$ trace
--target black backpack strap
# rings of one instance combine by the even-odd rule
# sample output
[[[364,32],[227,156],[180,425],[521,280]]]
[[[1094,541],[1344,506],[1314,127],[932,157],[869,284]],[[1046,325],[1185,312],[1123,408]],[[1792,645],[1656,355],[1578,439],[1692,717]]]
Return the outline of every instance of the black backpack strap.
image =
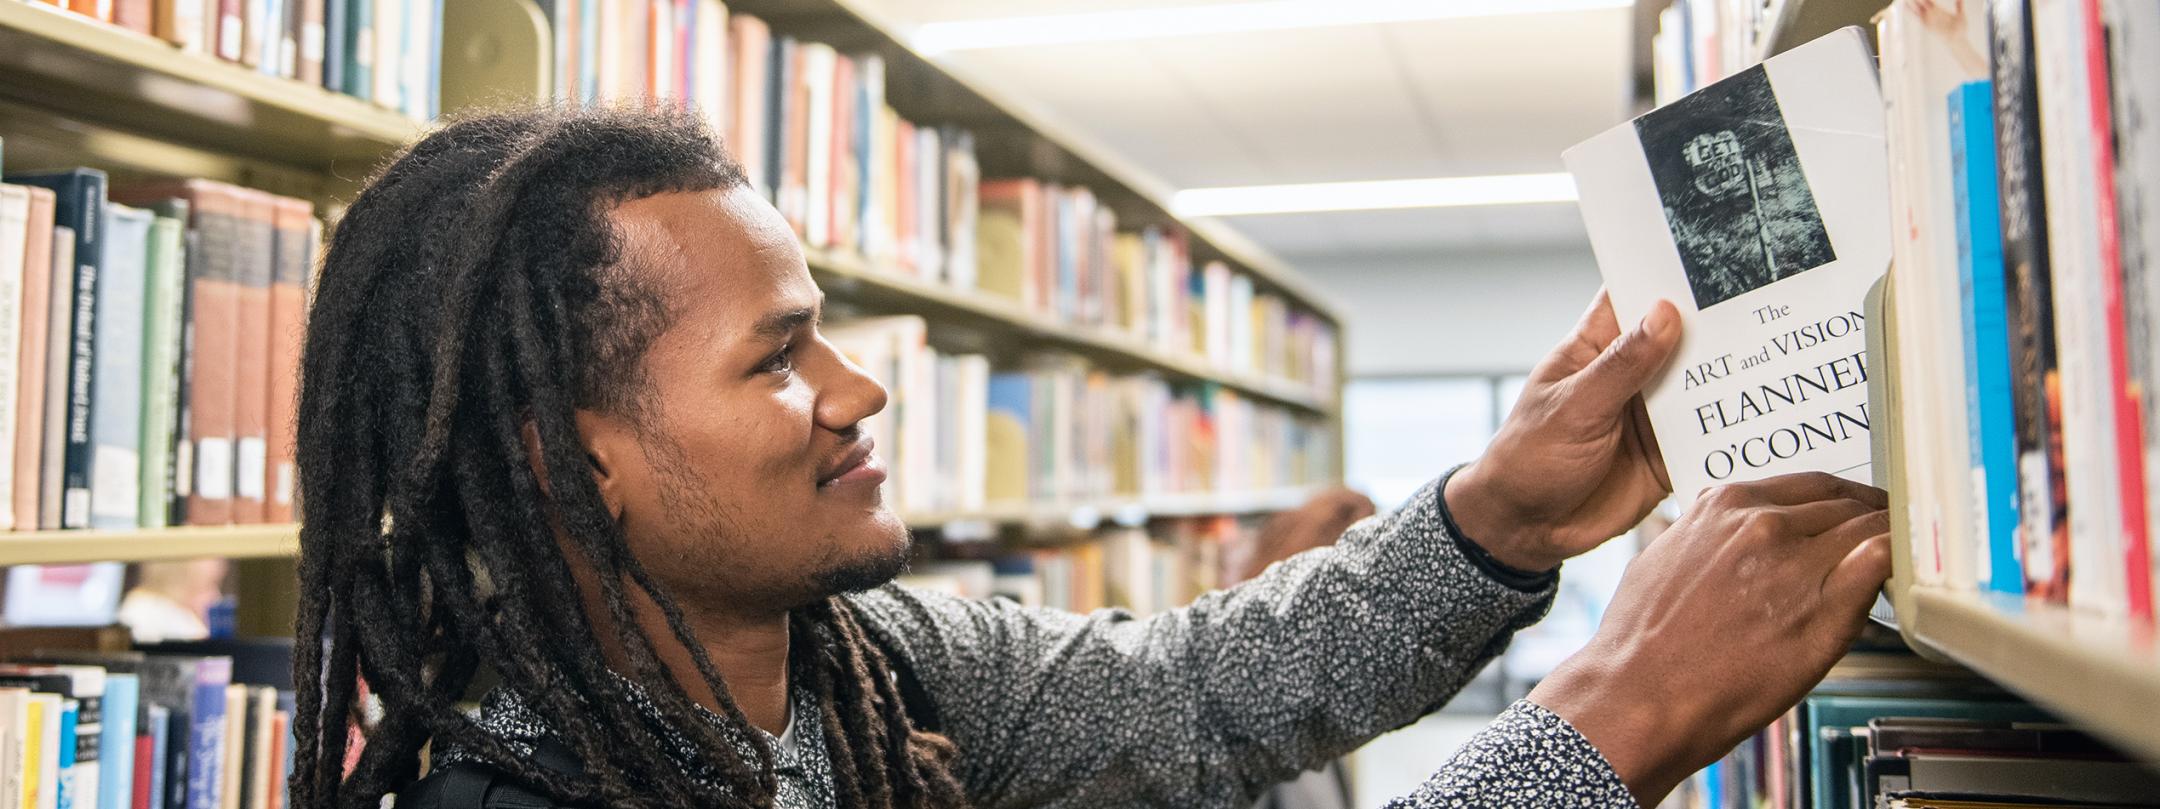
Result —
[[[400,794],[399,809],[559,809],[557,804],[538,791],[492,766],[476,762],[458,762],[437,769]],[[584,771],[573,752],[552,737],[543,737],[536,746],[532,756],[533,761],[547,768],[566,775],[579,776]]]

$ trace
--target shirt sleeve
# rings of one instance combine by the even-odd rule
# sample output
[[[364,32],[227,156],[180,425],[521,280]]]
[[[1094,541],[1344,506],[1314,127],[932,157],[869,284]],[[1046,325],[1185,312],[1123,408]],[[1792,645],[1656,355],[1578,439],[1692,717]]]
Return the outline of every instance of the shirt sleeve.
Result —
[[[1459,750],[1447,764],[1412,794],[1389,803],[1386,809],[1451,809],[1455,807],[1576,807],[1582,809],[1637,809],[1637,802],[1603,756],[1564,719],[1533,703],[1520,700]]]
[[[1203,596],[1184,608],[1141,619],[1116,609],[1083,616],[995,601],[967,600],[890,586],[852,597],[875,632],[903,658],[934,705],[940,727],[960,748],[959,774],[978,806],[1229,806],[1435,709],[1506,645],[1513,633],[1542,617],[1554,594],[1551,578],[1529,592],[1495,580],[1472,562],[1445,527],[1438,481],[1424,488],[1401,510],[1354,525],[1337,544],[1285,559],[1251,581]]]

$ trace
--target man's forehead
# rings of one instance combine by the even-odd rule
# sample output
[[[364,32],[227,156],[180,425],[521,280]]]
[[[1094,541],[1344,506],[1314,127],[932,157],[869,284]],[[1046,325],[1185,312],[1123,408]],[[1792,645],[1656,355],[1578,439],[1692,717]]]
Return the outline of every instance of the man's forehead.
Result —
[[[804,270],[798,244],[791,230],[753,190],[739,189],[663,194],[623,203],[610,212],[622,242],[625,262],[681,307],[725,310],[731,319],[757,320],[774,311],[817,306],[819,293]]]

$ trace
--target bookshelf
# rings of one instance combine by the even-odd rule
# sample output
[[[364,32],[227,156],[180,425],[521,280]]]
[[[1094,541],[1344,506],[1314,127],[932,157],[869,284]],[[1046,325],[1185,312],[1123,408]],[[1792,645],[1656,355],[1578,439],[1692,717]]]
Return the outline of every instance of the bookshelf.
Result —
[[[1893,534],[1893,576],[1886,588],[1894,608],[1897,629],[1914,649],[1936,659],[1957,663],[2150,761],[2160,761],[2160,725],[2151,720],[2160,713],[2160,632],[2155,626],[2000,594],[1918,584],[1912,548],[1914,533],[1904,519],[1903,460],[1897,457],[1901,429],[1894,385],[1898,356],[1890,347],[1871,341],[1869,362],[1872,370],[1870,398],[1875,406],[1876,466],[1892,494]],[[1871,295],[1866,313],[1875,334],[1893,334],[1896,327],[1895,291],[1886,277],[1880,295]]]
[[[9,169],[89,163],[124,177],[203,177],[310,199],[333,218],[381,162],[428,129],[427,123],[372,103],[179,49],[162,40],[38,4],[0,0],[0,130]],[[897,111],[915,121],[956,125],[975,131],[985,177],[1027,175],[1091,188],[1126,226],[1175,225],[1188,231],[1193,262],[1223,261],[1332,324],[1337,316],[1293,270],[1222,225],[1211,221],[1180,222],[1168,211],[1169,189],[1073,131],[906,48],[896,29],[850,2],[730,2],[733,11],[764,17],[776,31],[882,55],[892,64],[888,97]],[[1049,350],[1077,355],[1110,372],[1153,373],[1176,382],[1209,384],[1325,420],[1335,442],[1333,477],[1340,478],[1339,376],[1316,386],[1228,371],[1191,354],[1164,351],[1133,335],[1063,322],[992,294],[923,280],[876,265],[852,252],[808,249],[808,266],[837,305],[856,312],[923,315],[961,344],[1004,351]],[[446,111],[542,101],[548,96],[551,35],[535,0],[456,0],[445,5],[442,98]],[[211,556],[241,559],[242,589],[287,595],[298,528],[288,524],[122,531],[25,532],[0,536],[0,565],[181,559]],[[1197,493],[1079,502],[1006,502],[967,512],[901,514],[912,528],[1089,528],[1179,516],[1264,514],[1297,506],[1315,489],[1296,487],[1253,492]],[[273,612],[252,609],[248,631],[282,631]]]

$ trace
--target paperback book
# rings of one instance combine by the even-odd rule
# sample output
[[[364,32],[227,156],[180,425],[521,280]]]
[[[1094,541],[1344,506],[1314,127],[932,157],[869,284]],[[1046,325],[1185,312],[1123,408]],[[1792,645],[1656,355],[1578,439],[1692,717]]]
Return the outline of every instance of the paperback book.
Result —
[[[1711,486],[1804,471],[1823,471],[1871,484],[1863,296],[1889,264],[1891,235],[1883,109],[1874,57],[1860,28],[1847,28],[1771,58],[1577,145],[1564,155],[1578,186],[1582,213],[1616,314],[1623,325],[1639,322],[1662,299],[1679,308],[1683,337],[1671,362],[1646,391],[1647,409],[1676,491],[1684,500]]]

